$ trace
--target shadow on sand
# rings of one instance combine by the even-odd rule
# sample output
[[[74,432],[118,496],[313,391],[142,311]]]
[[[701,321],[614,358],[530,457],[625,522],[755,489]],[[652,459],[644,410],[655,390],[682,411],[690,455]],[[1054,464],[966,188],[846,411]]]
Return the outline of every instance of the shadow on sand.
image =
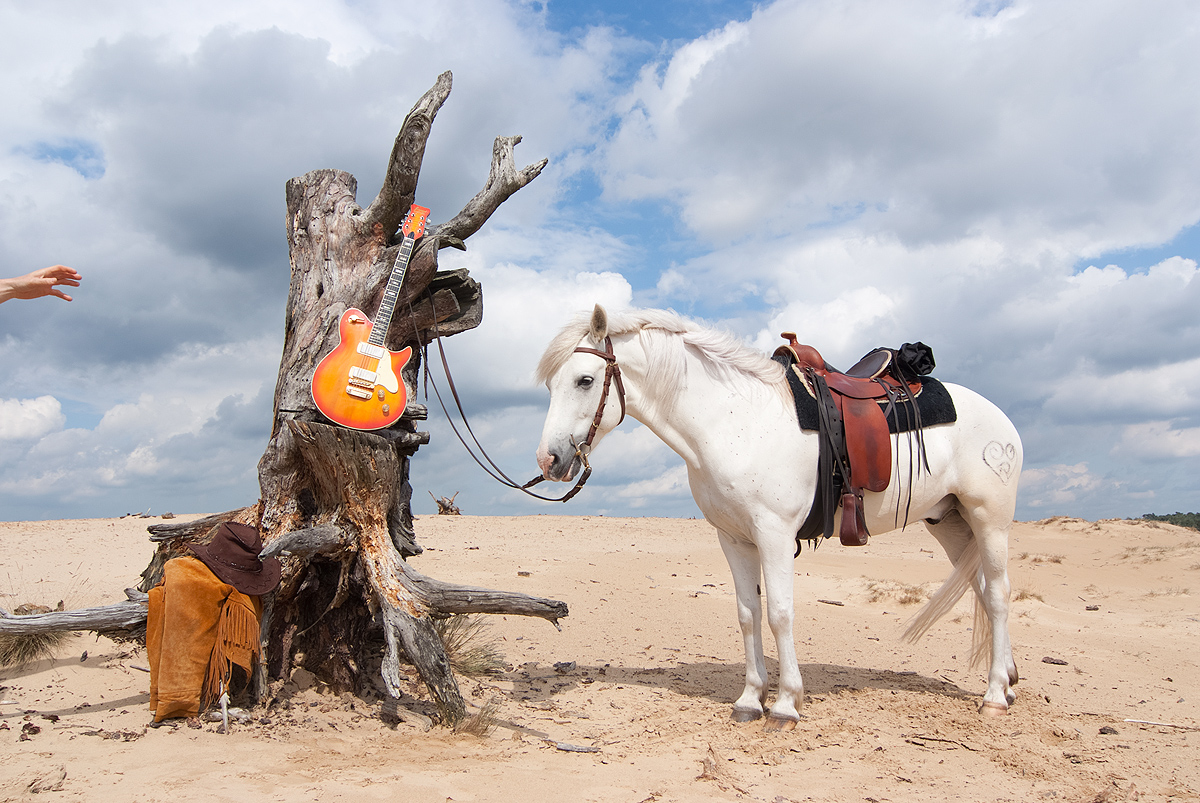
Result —
[[[558,669],[552,666],[525,664],[497,677],[513,683],[512,697],[525,701],[546,702],[565,691],[596,682],[662,689],[687,697],[703,698],[732,705],[744,686],[744,665],[740,663],[688,662],[673,666],[642,668],[609,665],[597,666],[576,666]],[[799,666],[804,680],[806,696],[834,694],[848,690],[871,689],[927,693],[957,700],[978,700],[982,695],[967,692],[953,682],[916,673],[829,664],[812,663]],[[778,677],[778,663],[768,658],[766,668],[773,679]]]

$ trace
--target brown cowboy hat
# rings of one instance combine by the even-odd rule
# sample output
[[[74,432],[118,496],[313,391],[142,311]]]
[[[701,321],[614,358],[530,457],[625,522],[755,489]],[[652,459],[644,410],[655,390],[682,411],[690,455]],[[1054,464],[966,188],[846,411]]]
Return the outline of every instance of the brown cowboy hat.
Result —
[[[273,557],[263,561],[258,558],[263,546],[262,539],[257,529],[245,524],[226,522],[219,525],[214,536],[207,545],[192,545],[191,550],[213,573],[217,578],[247,595],[261,595],[274,590],[280,582],[281,572],[280,560]]]

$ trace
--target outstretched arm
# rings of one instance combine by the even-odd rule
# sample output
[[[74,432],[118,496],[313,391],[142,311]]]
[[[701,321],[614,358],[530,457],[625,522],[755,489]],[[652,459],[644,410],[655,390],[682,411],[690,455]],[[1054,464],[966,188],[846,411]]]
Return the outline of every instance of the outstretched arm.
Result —
[[[0,304],[12,298],[29,299],[52,295],[70,302],[73,298],[57,288],[58,284],[76,287],[80,285],[81,274],[69,267],[61,265],[55,265],[18,277],[0,280]]]

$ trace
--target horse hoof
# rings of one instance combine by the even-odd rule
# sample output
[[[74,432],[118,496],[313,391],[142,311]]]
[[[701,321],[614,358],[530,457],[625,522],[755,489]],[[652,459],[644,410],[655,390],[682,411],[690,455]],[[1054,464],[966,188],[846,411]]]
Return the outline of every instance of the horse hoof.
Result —
[[[734,707],[732,714],[732,721],[739,723],[745,723],[757,720],[762,717],[762,712],[758,710],[741,708]]]
[[[794,719],[770,715],[764,725],[764,732],[789,732],[795,729],[798,721]]]
[[[1005,716],[1008,712],[1008,706],[1003,704],[987,701],[981,704],[979,711],[983,715],[992,717]]]

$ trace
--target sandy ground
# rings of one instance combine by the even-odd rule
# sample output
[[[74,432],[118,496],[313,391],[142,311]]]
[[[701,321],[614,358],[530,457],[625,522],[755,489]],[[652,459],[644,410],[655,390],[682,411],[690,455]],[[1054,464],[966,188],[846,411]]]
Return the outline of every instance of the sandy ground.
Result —
[[[989,719],[975,713],[985,686],[984,671],[967,665],[972,617],[966,600],[916,646],[899,638],[918,605],[900,602],[912,585],[931,591],[950,572],[947,560],[921,526],[876,538],[861,550],[828,543],[796,561],[796,636],[807,695],[801,724],[792,734],[764,734],[760,723],[733,724],[728,717],[744,678],[731,582],[714,533],[704,521],[550,516],[500,518],[423,516],[416,525],[427,554],[413,560],[423,572],[442,579],[565,599],[572,610],[560,633],[543,620],[492,616],[491,630],[510,668],[500,676],[459,681],[472,706],[494,705],[501,725],[482,738],[408,720],[386,725],[378,699],[331,695],[300,676],[287,686],[279,704],[223,735],[211,724],[148,729],[148,678],[143,650],[85,633],[71,638],[52,659],[0,672],[0,799],[159,801],[225,800],[586,801],[1061,801],[1196,800],[1200,794],[1200,533],[1156,523],[1062,519],[1016,525],[1011,543],[1012,639],[1022,678],[1009,716]],[[0,524],[0,608],[31,602],[75,608],[119,600],[149,560],[145,518]]]

